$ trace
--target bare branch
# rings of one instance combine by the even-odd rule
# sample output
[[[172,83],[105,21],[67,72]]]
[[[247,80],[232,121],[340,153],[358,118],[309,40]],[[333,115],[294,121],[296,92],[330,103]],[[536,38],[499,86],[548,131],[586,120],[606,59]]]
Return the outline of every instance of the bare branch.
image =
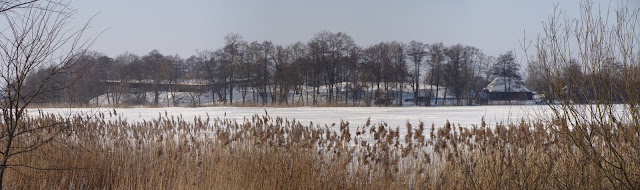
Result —
[[[18,2],[18,3],[13,5],[9,5],[9,6],[5,8],[1,8],[0,11],[0,13],[4,12],[17,8],[21,8],[25,6],[26,5],[39,1],[40,0],[29,0],[31,1],[22,2]]]

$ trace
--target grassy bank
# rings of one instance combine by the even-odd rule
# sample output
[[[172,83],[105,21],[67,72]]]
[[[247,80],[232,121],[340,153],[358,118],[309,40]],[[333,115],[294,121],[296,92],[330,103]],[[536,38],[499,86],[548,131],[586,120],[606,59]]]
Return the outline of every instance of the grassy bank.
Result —
[[[583,151],[567,131],[548,123],[521,123],[488,128],[483,125],[470,127],[410,125],[400,126],[411,132],[400,137],[398,127],[369,123],[359,127],[355,134],[349,133],[349,123],[341,123],[333,128],[303,125],[293,120],[263,116],[255,116],[242,122],[210,118],[179,118],[164,116],[152,121],[130,123],[126,121],[106,122],[102,117],[92,118],[77,116],[73,118],[62,118],[50,115],[23,120],[25,125],[44,126],[51,124],[73,126],[53,141],[33,151],[13,157],[9,162],[11,166],[5,178],[5,188],[28,189],[284,189],[540,189],[615,189],[640,187],[640,165],[638,151],[638,137],[622,133],[626,129],[617,129],[608,135],[617,147],[612,148],[604,136],[595,134],[590,141],[599,150]],[[615,157],[625,168],[609,168],[598,157]],[[19,144],[31,140],[27,137],[15,141]],[[606,154],[615,149],[619,154]]]

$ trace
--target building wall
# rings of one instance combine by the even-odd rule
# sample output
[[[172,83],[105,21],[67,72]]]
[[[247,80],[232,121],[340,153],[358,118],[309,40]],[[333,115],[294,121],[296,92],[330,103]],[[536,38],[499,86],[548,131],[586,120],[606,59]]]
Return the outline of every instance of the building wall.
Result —
[[[497,100],[532,100],[533,98],[533,93],[529,92],[489,92],[489,99],[490,101]]]

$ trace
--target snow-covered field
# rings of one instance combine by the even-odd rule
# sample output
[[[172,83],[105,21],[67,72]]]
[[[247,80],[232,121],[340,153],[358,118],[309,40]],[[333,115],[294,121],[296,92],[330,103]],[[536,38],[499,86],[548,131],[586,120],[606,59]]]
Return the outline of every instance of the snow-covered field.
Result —
[[[277,116],[289,119],[295,119],[305,124],[312,122],[323,126],[338,123],[342,120],[349,121],[351,127],[363,126],[370,117],[372,123],[385,122],[390,126],[404,128],[407,121],[415,126],[420,122],[424,122],[429,128],[433,123],[437,127],[443,126],[447,120],[462,126],[480,125],[483,116],[486,123],[493,126],[497,123],[507,123],[518,122],[522,119],[546,119],[548,110],[547,106],[535,105],[502,105],[500,106],[472,106],[450,107],[310,107],[284,108],[208,107],[193,108],[183,107],[149,108],[115,108],[118,117],[109,115],[109,111],[113,112],[114,108],[47,108],[39,109],[44,112],[58,114],[65,116],[78,113],[89,114],[104,113],[107,120],[114,120],[121,117],[130,121],[150,120],[166,114],[170,116],[181,116],[188,121],[192,121],[194,117],[226,118],[241,121],[246,117],[248,118],[255,114],[263,115],[267,113],[273,117]],[[38,114],[38,109],[30,109],[29,114]]]

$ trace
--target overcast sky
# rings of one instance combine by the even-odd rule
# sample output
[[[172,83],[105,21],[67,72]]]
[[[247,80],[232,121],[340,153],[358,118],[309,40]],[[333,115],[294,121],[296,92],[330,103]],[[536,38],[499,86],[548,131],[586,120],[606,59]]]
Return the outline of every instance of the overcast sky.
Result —
[[[105,31],[98,39],[92,49],[113,57],[128,51],[142,56],[155,48],[164,54],[179,55],[184,58],[196,54],[196,50],[221,48],[225,35],[233,32],[242,35],[246,41],[260,41],[269,40],[277,44],[285,45],[299,41],[306,42],[318,31],[344,32],[352,36],[358,45],[365,47],[383,41],[398,41],[407,42],[413,40],[429,43],[442,42],[446,45],[461,44],[476,46],[489,55],[496,56],[510,50],[522,54],[520,46],[525,31],[531,40],[542,28],[541,22],[547,20],[555,4],[570,17],[575,17],[579,8],[579,0],[446,0],[438,1],[418,0],[412,1],[348,0],[248,0],[226,1],[201,0],[75,0],[71,5],[79,11],[74,21],[85,21],[96,14],[91,24],[93,28],[90,35]],[[611,0],[613,8],[622,2],[632,8],[640,7],[638,0]],[[609,6],[610,0],[595,2],[605,8]]]

